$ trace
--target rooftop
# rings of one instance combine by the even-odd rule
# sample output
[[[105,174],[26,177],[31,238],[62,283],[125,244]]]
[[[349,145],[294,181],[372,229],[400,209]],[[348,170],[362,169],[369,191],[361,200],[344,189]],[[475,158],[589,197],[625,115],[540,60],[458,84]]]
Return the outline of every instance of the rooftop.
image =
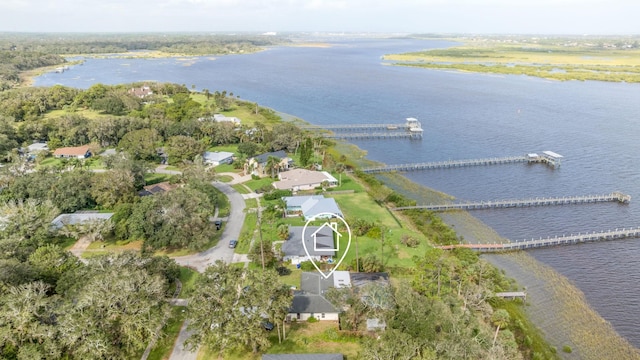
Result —
[[[56,149],[53,154],[55,156],[61,155],[72,156],[82,156],[86,154],[89,150],[89,146],[87,145],[82,145],[84,146],[74,147],[65,147]]]
[[[273,186],[277,189],[290,189],[297,186],[307,186],[316,184],[320,184],[325,181],[329,182],[331,184],[338,184],[338,180],[326,171],[315,171],[303,169],[295,169],[279,173],[280,181],[273,182]]]
[[[61,228],[66,225],[75,225],[90,221],[97,220],[101,220],[105,221],[109,219],[113,216],[113,213],[104,213],[90,212],[88,213],[76,213],[62,214],[55,218],[51,223],[55,228]]]
[[[291,308],[289,310],[290,313],[334,313],[338,310],[326,299],[323,296],[314,294],[307,293],[303,291],[299,291],[294,294]]]
[[[261,164],[267,162],[268,158],[272,156],[277,158],[280,159],[286,158],[287,156],[286,152],[284,150],[280,150],[280,151],[264,153],[256,156],[254,157],[255,161]]]
[[[203,157],[205,161],[218,162],[225,160],[233,156],[233,153],[229,152],[219,151],[221,152],[205,152]]]
[[[297,196],[285,197],[283,198],[288,208],[298,209],[299,208],[305,218],[312,218],[321,213],[330,213],[342,216],[342,213],[334,198],[326,198],[321,195],[314,195],[312,196]]]
[[[312,234],[316,233],[316,247],[320,249],[334,249],[334,234],[332,230],[329,226],[307,226],[304,233],[305,237],[304,241],[309,255],[314,256],[335,256],[335,251],[331,250],[314,250],[314,238]],[[290,229],[290,235],[287,241],[284,242],[282,246],[282,252],[287,256],[305,256],[307,253],[302,243],[302,236],[304,227],[298,226],[292,226]]]

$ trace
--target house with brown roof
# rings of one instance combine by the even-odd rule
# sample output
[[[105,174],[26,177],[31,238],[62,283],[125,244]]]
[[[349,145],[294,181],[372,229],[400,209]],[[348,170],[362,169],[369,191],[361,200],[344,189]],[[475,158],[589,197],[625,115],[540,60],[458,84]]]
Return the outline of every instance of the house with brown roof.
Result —
[[[294,169],[277,174],[280,180],[273,183],[273,187],[280,190],[290,190],[294,191],[307,190],[311,190],[323,186],[323,184],[329,187],[334,187],[338,186],[338,180],[326,171],[315,171],[303,169]]]
[[[85,145],[77,147],[67,147],[59,148],[54,151],[53,156],[57,158],[71,158],[84,159],[89,157],[92,155],[90,149],[88,145]]]

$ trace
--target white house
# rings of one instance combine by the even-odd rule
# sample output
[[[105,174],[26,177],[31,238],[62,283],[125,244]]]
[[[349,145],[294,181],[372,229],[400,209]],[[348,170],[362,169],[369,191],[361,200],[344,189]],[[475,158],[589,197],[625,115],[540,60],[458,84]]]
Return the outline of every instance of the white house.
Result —
[[[210,165],[217,166],[221,164],[231,164],[233,161],[233,153],[229,152],[219,151],[221,152],[205,152],[203,155],[203,159],[205,163]]]
[[[76,225],[81,224],[92,221],[105,221],[109,219],[113,216],[113,213],[105,213],[89,212],[87,213],[74,213],[62,214],[55,218],[51,223],[53,228],[58,229],[62,228],[66,225]]]
[[[312,196],[297,196],[285,197],[281,198],[286,202],[286,216],[290,217],[301,216],[307,219],[316,217],[319,218],[328,218],[333,217],[329,214],[334,214],[343,218],[342,212],[333,198],[326,198],[321,195],[314,195]]]
[[[329,187],[334,187],[338,186],[338,180],[326,171],[314,171],[303,169],[294,169],[284,172],[280,172],[278,176],[280,180],[273,183],[274,188],[282,190],[290,190],[294,191],[307,190],[311,190],[325,185]]]
[[[304,292],[295,292],[293,298],[292,305],[288,312],[287,319],[289,321],[296,319],[296,321],[306,321],[310,318],[313,317],[321,321],[339,321],[339,312],[323,295],[311,294]]]
[[[334,237],[338,233],[329,226],[307,226],[304,232],[304,246],[302,236],[304,227],[296,226],[290,227],[290,235],[288,240],[284,242],[281,249],[284,255],[282,260],[289,261],[294,265],[305,261],[312,260],[319,262],[332,262],[336,255]],[[305,252],[305,245],[307,250]]]
[[[228,117],[224,115],[220,114],[214,114],[213,116],[213,120],[216,122],[228,122],[232,123],[236,125],[240,125],[241,124],[241,120],[239,118],[235,117]]]
[[[59,148],[54,151],[53,156],[59,158],[71,158],[84,159],[90,157],[91,155],[90,149],[88,145],[85,145],[77,147],[67,147]]]

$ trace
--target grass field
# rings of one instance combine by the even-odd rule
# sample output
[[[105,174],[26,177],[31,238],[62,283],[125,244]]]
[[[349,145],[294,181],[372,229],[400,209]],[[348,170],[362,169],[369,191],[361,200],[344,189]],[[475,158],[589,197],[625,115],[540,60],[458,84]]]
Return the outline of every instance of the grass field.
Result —
[[[53,119],[72,114],[77,116],[81,116],[91,120],[96,119],[108,117],[113,115],[106,114],[102,114],[101,112],[89,109],[76,109],[75,111],[71,110],[62,109],[60,110],[51,110],[44,114],[44,119]]]
[[[171,354],[176,339],[180,331],[180,329],[184,321],[186,312],[184,307],[175,306],[171,310],[171,314],[163,330],[163,336],[158,339],[148,358],[150,360],[162,360],[167,359]]]
[[[396,61],[395,65],[402,65],[441,69],[450,69],[474,72],[526,75],[559,80],[586,80],[640,82],[640,48],[620,48],[588,46],[584,44],[580,45],[543,44],[532,42],[508,43],[483,39],[486,41],[467,41],[465,45],[444,49],[439,49],[401,54],[386,55],[385,60]]]
[[[273,345],[268,349],[267,353],[274,354],[279,354],[283,353],[294,354],[333,353],[340,353],[344,355],[346,359],[355,359],[361,348],[360,339],[350,336],[341,334],[338,330],[338,324],[334,322],[322,321],[323,322],[312,323],[302,322],[289,324],[286,330],[287,339],[279,344],[276,330],[273,330],[270,336],[270,340]],[[224,359],[235,360],[257,360],[261,359],[261,354],[253,354],[249,352],[229,352],[224,354]],[[200,351],[197,360],[214,359],[218,358],[218,353],[203,346]]]

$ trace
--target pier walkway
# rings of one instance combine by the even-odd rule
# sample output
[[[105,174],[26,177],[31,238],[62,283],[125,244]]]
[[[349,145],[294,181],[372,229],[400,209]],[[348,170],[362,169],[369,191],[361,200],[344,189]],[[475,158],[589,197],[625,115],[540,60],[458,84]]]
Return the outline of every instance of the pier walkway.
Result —
[[[306,130],[319,132],[321,136],[333,139],[368,139],[399,138],[422,139],[423,131],[421,124],[416,118],[407,118],[405,123],[363,124],[341,124],[317,125],[301,125],[300,128]]]
[[[552,237],[511,242],[507,243],[481,244],[460,244],[440,246],[439,248],[446,250],[450,250],[456,248],[467,248],[483,252],[496,252],[522,250],[562,245],[569,245],[582,243],[640,237],[640,228],[625,228],[606,231],[581,234],[583,233]]]
[[[479,202],[470,202],[447,204],[435,204],[416,206],[399,207],[390,209],[397,211],[415,209],[424,209],[432,211],[465,210],[476,210],[498,208],[526,207],[539,206],[570,205],[591,203],[608,202],[618,202],[623,204],[627,204],[631,201],[631,196],[618,192],[614,192],[606,195],[590,195],[580,196],[536,198],[513,200],[483,201]]]
[[[399,171],[412,171],[451,168],[461,167],[494,165],[520,163],[543,163],[555,168],[559,166],[562,156],[550,151],[546,151],[541,155],[532,153],[522,156],[497,157],[493,158],[441,161],[437,162],[413,163],[405,164],[388,165],[364,168],[360,171],[367,173],[377,173]]]

